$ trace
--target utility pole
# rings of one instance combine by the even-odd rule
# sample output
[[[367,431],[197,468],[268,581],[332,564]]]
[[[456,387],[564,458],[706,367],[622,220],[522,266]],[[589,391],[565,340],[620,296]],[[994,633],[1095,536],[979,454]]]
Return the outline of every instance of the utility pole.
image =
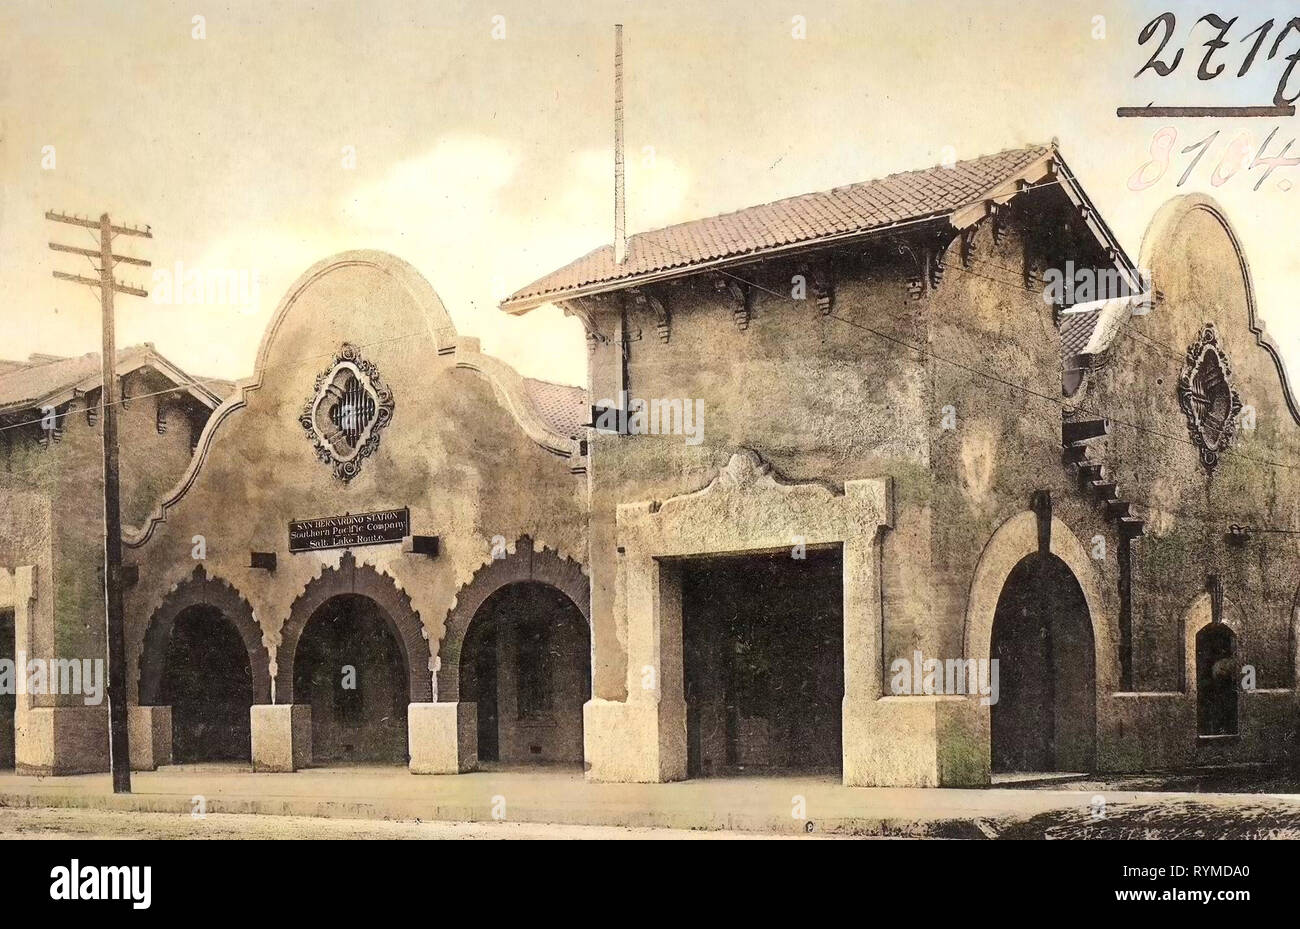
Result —
[[[55,278],[98,288],[101,296],[102,320],[102,383],[105,555],[104,572],[110,730],[110,763],[115,794],[131,792],[128,736],[120,497],[114,297],[115,291],[147,298],[147,291],[120,283],[114,277],[115,263],[150,267],[149,261],[114,254],[111,247],[114,234],[153,238],[149,229],[112,225],[107,212],[97,221],[47,211],[46,220],[99,230],[99,248],[95,251],[50,242],[49,247],[56,251],[81,255],[99,262],[99,280],[57,271],[52,272]]]
[[[615,261],[618,266],[625,262],[627,245],[625,208],[623,83],[623,28],[621,24],[615,24],[615,153],[615,192],[614,243]]]

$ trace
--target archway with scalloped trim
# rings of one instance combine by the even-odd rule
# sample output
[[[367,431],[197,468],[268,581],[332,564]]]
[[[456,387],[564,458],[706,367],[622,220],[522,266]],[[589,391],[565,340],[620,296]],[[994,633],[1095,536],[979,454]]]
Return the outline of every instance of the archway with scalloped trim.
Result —
[[[270,701],[269,657],[250,603],[229,582],[211,577],[200,564],[191,576],[172,589],[152,615],[140,652],[137,691],[142,706],[171,706],[173,757],[176,763],[247,759],[250,751],[249,706]]]
[[[490,596],[506,585],[526,581],[535,581],[550,585],[564,594],[580,612],[590,629],[590,584],[581,564],[546,547],[537,548],[533,539],[525,534],[515,543],[514,550],[503,557],[494,559],[476,571],[472,579],[461,588],[444,624],[444,634],[438,649],[437,701],[442,702],[455,702],[460,699],[460,659],[467,631],[476,614]]]
[[[423,703],[432,700],[433,682],[430,666],[430,651],[419,615],[413,607],[409,596],[392,577],[367,564],[359,564],[349,550],[344,554],[338,567],[326,567],[319,576],[310,581],[292,604],[289,616],[280,632],[275,680],[276,703],[294,703],[294,664],[300,640],[307,623],[326,602],[341,595],[357,595],[374,602],[397,643],[406,674],[407,694],[410,702]]]
[[[459,700],[476,706],[478,758],[480,762],[533,763],[581,763],[584,757],[583,706],[591,698],[591,648],[589,623],[571,598],[549,583],[525,579],[500,586],[479,607],[465,634],[458,668]]]
[[[269,656],[262,640],[262,630],[247,599],[228,581],[208,575],[204,566],[200,564],[189,577],[174,587],[152,614],[140,654],[137,694],[140,706],[156,705],[160,690],[167,648],[176,619],[185,610],[199,605],[217,609],[235,628],[248,653],[255,703],[270,703]]]

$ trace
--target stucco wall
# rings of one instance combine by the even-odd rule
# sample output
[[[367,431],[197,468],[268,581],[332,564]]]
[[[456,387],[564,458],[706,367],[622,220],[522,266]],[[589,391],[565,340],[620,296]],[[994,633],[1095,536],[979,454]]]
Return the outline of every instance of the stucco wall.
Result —
[[[630,396],[647,400],[680,398],[704,402],[703,441],[692,447],[680,435],[593,436],[591,525],[593,621],[596,635],[595,693],[606,700],[624,698],[625,630],[612,626],[615,553],[613,522],[618,503],[669,498],[705,487],[739,448],[751,448],[788,480],[842,482],[884,475],[897,476],[898,522],[885,539],[884,596],[897,626],[926,627],[930,608],[919,566],[904,553],[927,547],[931,523],[919,501],[928,471],[928,377],[924,361],[852,325],[863,320],[905,340],[924,343],[927,321],[909,299],[902,270],[854,265],[837,280],[834,314],[850,322],[822,315],[813,299],[790,299],[797,264],[785,263],[741,272],[756,276],[749,326],[742,332],[734,322],[735,303],[719,294],[710,278],[697,278],[668,289],[665,299],[673,316],[669,342],[660,342],[651,311],[629,312],[627,383]],[[617,343],[599,344],[592,357],[592,402],[616,399],[620,361]],[[598,316],[603,331],[614,334],[620,324],[613,300]],[[790,546],[800,532],[797,524],[790,526]]]
[[[147,625],[170,589],[194,571],[194,536],[205,537],[207,574],[230,583],[250,604],[272,657],[276,656],[284,623],[309,582],[341,563],[343,549],[289,554],[289,521],[409,506],[413,534],[440,537],[437,557],[404,552],[397,543],[350,549],[359,566],[371,566],[408,599],[429,645],[411,660],[436,659],[444,621],[461,587],[491,559],[495,536],[511,547],[524,535],[580,563],[586,554],[583,478],[570,473],[568,460],[546,451],[528,436],[508,407],[519,401],[514,385],[473,370],[487,368],[474,340],[458,338],[436,294],[413,270],[393,257],[366,251],[339,256],[316,265],[288,292],[263,342],[255,373],[217,413],[203,442],[208,451],[196,471],[185,478],[189,489],[161,510],[165,518],[151,522],[149,538],[134,551],[146,566],[127,600],[132,695]],[[344,483],[318,458],[298,419],[319,374],[327,369],[344,341],[357,346],[391,388],[396,407],[376,451],[351,481]],[[276,553],[275,572],[249,568],[251,551]]]
[[[1108,267],[1108,259],[1058,192],[1027,195],[998,219],[981,221],[967,247],[949,233],[942,277],[912,300],[922,242],[900,250],[835,251],[835,296],[831,316],[819,314],[814,302],[784,299],[795,264],[775,260],[736,269],[735,275],[754,282],[751,320],[743,331],[733,322],[737,304],[707,275],[653,289],[670,314],[670,341],[660,342],[652,309],[616,294],[582,301],[598,334],[591,358],[592,401],[614,399],[624,377],[632,398],[701,398],[705,404],[704,442],[691,448],[678,436],[595,436],[592,457],[592,566],[597,698],[623,700],[628,630],[620,627],[613,596],[617,561],[612,524],[618,504],[670,498],[703,487],[737,448],[752,448],[789,480],[838,483],[856,476],[894,477],[894,523],[882,538],[883,661],[919,650],[941,658],[972,654],[967,618],[979,565],[1000,526],[1028,511],[1033,494],[1048,490],[1056,529],[1078,555],[1070,564],[1092,605],[1098,700],[1098,756],[1105,767],[1263,758],[1293,735],[1280,706],[1292,706],[1295,651],[1292,630],[1297,551],[1293,535],[1257,533],[1239,547],[1224,539],[1230,523],[1287,529],[1297,523],[1295,467],[1281,468],[1248,459],[1298,462],[1296,429],[1273,357],[1257,339],[1239,249],[1216,211],[1175,205],[1155,219],[1139,265],[1152,271],[1163,300],[1149,316],[1133,318],[1080,393],[1062,396],[1059,330],[1052,306],[1042,298],[1045,268]],[[1194,708],[1187,726],[1182,615],[1205,588],[1207,574],[1219,574],[1228,595],[1248,606],[1237,657],[1256,668],[1259,693],[1246,699],[1241,740],[1198,750]],[[1190,439],[1175,387],[1187,349],[1207,321],[1217,325],[1243,402],[1254,407],[1258,425],[1210,473]],[[1111,696],[1122,689],[1120,527],[1062,457],[1062,421],[1110,419],[1110,434],[1093,453],[1148,531],[1133,543],[1132,687],[1153,695],[1117,703]],[[1129,748],[1134,720],[1158,717],[1178,726],[1165,749],[1135,753]],[[1180,691],[1177,713],[1161,715],[1165,691]]]
[[[1248,605],[1249,621],[1238,642],[1241,660],[1256,667],[1260,688],[1293,688],[1294,670],[1291,630],[1300,555],[1296,536],[1259,532],[1240,546],[1224,540],[1231,524],[1268,528],[1295,528],[1300,507],[1300,430],[1286,403],[1276,363],[1251,330],[1253,307],[1241,255],[1221,213],[1208,200],[1179,198],[1155,218],[1143,246],[1143,262],[1149,264],[1164,300],[1152,313],[1129,320],[1132,337],[1118,341],[1108,365],[1086,386],[1086,399],[1122,419],[1169,435],[1169,439],[1120,427],[1108,441],[1107,459],[1119,482],[1147,504],[1148,534],[1136,545],[1134,638],[1136,687],[1145,690],[1182,690],[1183,647],[1180,619],[1188,604],[1204,590],[1206,574],[1221,574],[1226,596]],[[1244,404],[1254,409],[1256,430],[1238,430],[1238,442],[1211,471],[1201,463],[1179,406],[1176,386],[1187,352],[1206,322],[1213,322],[1232,369],[1232,381]]]
[[[29,529],[17,532],[9,549],[0,554],[0,564],[14,566],[31,563],[46,547],[51,567],[43,574],[51,612],[40,612],[34,644],[41,656],[96,657],[104,656],[103,557],[103,489],[102,414],[92,426],[86,416],[87,405],[98,405],[100,395],[96,392],[68,403],[58,421],[63,431],[60,440],[41,445],[38,425],[0,433],[0,490],[10,522],[29,524]],[[148,370],[139,370],[122,379],[128,395],[138,397],[119,409],[120,480],[123,520],[127,523],[142,518],[167,488],[173,485],[189,463],[192,422],[205,420],[207,411],[192,400],[175,398],[173,383]],[[157,411],[160,403],[167,412],[167,431],[160,435],[157,428]],[[33,535],[30,527],[45,520],[48,526]],[[76,696],[59,701],[81,704]]]

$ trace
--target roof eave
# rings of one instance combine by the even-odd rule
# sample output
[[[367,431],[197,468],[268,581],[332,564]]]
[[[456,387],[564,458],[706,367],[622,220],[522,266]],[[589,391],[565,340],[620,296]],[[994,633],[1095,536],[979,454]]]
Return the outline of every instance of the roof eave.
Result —
[[[508,299],[499,304],[499,309],[511,315],[521,315],[547,303],[560,303],[575,299],[624,290],[629,288],[702,273],[724,267],[734,267],[772,258],[825,248],[893,233],[900,228],[952,219],[953,211],[945,210],[884,225],[855,230],[717,258],[707,262],[686,264],[602,282],[515,299]]]
[[[187,377],[185,373],[155,351],[149,351],[137,358],[119,361],[116,370],[117,376],[123,376],[146,367],[152,367],[173,383],[177,389],[184,391],[210,410],[214,410],[223,402],[221,397],[199,382]],[[102,375],[97,374],[63,386],[42,396],[14,402],[0,407],[0,414],[4,414],[49,406],[57,407],[102,386]]]
[[[1127,273],[1134,291],[1142,291],[1142,283],[1138,278],[1136,265],[1124,249],[1071,170],[1058,150],[1053,150],[1053,159],[1062,188],[1084,215],[1085,223],[1098,241],[1108,252],[1118,269]]]
[[[777,256],[817,249],[894,232],[900,228],[946,219],[957,229],[965,229],[984,218],[993,204],[1005,204],[1046,177],[1053,176],[1067,196],[1081,212],[1089,229],[1119,270],[1127,276],[1133,289],[1142,290],[1136,267],[1053,144],[1048,151],[1002,181],[982,195],[955,209],[940,211],[887,224],[714,259],[708,262],[687,264],[603,282],[502,301],[498,309],[511,315],[522,315],[544,304],[556,303],[623,290],[633,287],[749,263]]]

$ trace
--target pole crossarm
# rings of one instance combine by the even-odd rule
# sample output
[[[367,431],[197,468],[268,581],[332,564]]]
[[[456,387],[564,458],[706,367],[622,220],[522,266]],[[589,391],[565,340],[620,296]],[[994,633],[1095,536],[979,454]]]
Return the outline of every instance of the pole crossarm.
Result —
[[[56,279],[63,280],[95,287],[101,287],[101,281],[65,272],[53,271],[53,275]],[[111,288],[117,292],[140,297],[149,297],[148,291],[124,284],[114,280]]]
[[[58,213],[51,211],[47,211],[44,217],[48,220],[100,230],[101,226],[99,221]],[[147,226],[143,228],[110,225],[109,230],[114,234],[127,235],[152,238],[151,228]]]
[[[97,250],[87,249],[64,245],[60,243],[50,242],[49,247],[54,251],[77,254],[96,259],[101,258],[101,253]],[[124,263],[144,267],[152,267],[151,261],[129,256],[113,255],[112,256],[114,263]]]

